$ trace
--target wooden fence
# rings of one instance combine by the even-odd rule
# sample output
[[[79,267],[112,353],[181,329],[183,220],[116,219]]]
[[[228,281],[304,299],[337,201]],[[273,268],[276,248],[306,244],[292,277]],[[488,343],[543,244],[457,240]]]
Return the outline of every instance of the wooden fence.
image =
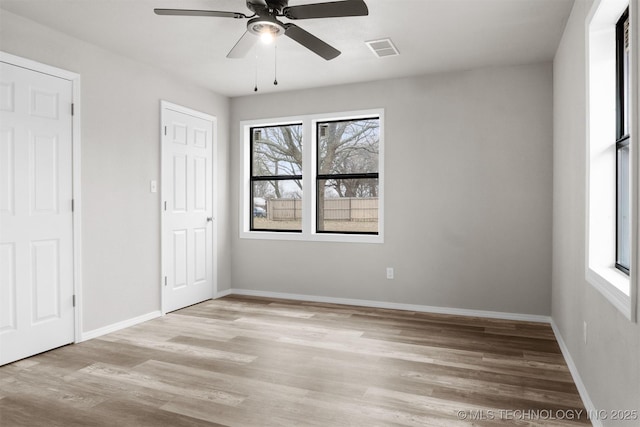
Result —
[[[324,204],[324,219],[331,221],[378,221],[378,197],[374,198],[333,198],[325,199]],[[267,219],[275,221],[288,221],[300,219],[302,216],[302,201],[299,199],[271,199],[266,202]]]
[[[267,219],[274,221],[290,221],[297,220],[302,218],[302,199],[268,199],[266,203]]]

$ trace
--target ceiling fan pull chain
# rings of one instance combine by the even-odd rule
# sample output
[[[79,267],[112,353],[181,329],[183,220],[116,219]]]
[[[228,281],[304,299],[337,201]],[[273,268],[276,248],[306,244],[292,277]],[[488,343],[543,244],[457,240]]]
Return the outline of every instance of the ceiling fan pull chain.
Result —
[[[254,92],[257,92],[258,90],[257,82],[258,80],[258,57],[257,50],[254,49],[256,53],[255,58],[255,81]]]
[[[274,80],[273,84],[276,85],[278,85],[277,76],[277,46],[274,42]]]

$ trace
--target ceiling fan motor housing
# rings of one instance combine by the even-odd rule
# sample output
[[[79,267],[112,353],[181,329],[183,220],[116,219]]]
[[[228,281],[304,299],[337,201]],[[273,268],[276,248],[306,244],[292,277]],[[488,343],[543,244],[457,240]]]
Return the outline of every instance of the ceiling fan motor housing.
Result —
[[[276,10],[281,13],[283,9],[284,8],[288,6],[288,1],[290,0],[266,0],[266,2],[269,8]]]
[[[249,32],[258,36],[262,35],[266,33],[270,33],[274,38],[280,35],[284,34],[285,30],[284,26],[276,19],[271,16],[261,16],[254,18],[250,19],[247,24],[247,29]]]
[[[262,10],[267,12],[272,11],[277,13],[281,13],[284,8],[288,6],[288,0],[266,0],[262,1],[258,0],[247,0],[246,4],[248,8],[260,16]]]

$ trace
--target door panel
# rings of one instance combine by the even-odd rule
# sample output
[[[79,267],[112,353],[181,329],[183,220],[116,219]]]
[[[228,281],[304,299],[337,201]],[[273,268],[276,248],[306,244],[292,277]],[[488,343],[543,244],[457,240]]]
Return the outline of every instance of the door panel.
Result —
[[[207,228],[200,228],[198,229],[194,229],[194,282],[197,284],[207,280],[207,260],[208,256],[207,249]]]
[[[60,302],[59,293],[59,287],[60,283],[57,266],[59,262],[58,240],[45,240],[47,241],[32,242],[31,247],[32,260],[30,276],[32,281],[33,303],[33,316],[32,320],[33,324],[59,318],[59,308]]]
[[[3,81],[0,84],[0,111],[14,112],[14,86],[13,82]]]
[[[206,212],[207,206],[206,194],[207,188],[206,182],[207,170],[206,163],[207,165],[207,159],[203,157],[197,157],[193,159],[194,179],[194,205],[193,207],[194,211],[202,212]]]
[[[32,186],[31,193],[32,197],[31,210],[33,214],[56,214],[58,209],[57,205],[59,199],[57,178],[59,174],[57,157],[58,147],[56,135],[38,135],[30,134],[30,151],[31,164],[29,169],[30,177],[30,182]]]
[[[163,272],[165,279],[163,297],[163,311],[168,312],[211,298],[213,294],[213,230],[212,221],[207,219],[212,217],[212,160],[213,122],[187,113],[165,108],[163,112],[163,134],[162,143],[163,173],[162,177],[163,205]]]
[[[173,177],[174,187],[173,209],[174,213],[182,213],[186,212],[187,206],[187,166],[186,162],[187,160],[186,156],[180,155],[182,156],[174,156],[173,161]]]
[[[0,287],[1,285],[0,294],[2,297],[0,300],[0,333],[7,331],[11,331],[16,329],[16,315],[17,311],[16,302],[16,292],[17,294],[15,275],[15,245],[11,243],[0,244]]]
[[[14,215],[14,199],[15,177],[15,167],[14,165],[15,159],[14,150],[15,152],[13,133],[13,129],[1,129],[0,132],[0,214],[9,215]]]
[[[71,204],[72,194],[72,119],[71,115],[72,85],[71,81],[0,62],[0,310],[0,365],[72,342],[74,338],[73,279],[73,232]]]
[[[58,119],[59,105],[59,94],[56,92],[52,92],[37,88],[32,87],[30,90],[30,114],[35,117],[38,117],[57,120]]]
[[[187,230],[174,230],[173,235],[174,233],[174,271],[175,275],[173,283],[173,289],[179,289],[187,286],[187,262],[188,258],[187,253]]]

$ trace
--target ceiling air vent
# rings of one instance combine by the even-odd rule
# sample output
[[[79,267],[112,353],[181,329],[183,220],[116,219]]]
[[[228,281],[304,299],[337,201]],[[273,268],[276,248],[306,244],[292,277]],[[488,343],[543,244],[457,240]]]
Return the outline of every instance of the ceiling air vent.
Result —
[[[389,38],[385,39],[375,40],[365,42],[374,54],[379,58],[400,55],[397,49]]]

